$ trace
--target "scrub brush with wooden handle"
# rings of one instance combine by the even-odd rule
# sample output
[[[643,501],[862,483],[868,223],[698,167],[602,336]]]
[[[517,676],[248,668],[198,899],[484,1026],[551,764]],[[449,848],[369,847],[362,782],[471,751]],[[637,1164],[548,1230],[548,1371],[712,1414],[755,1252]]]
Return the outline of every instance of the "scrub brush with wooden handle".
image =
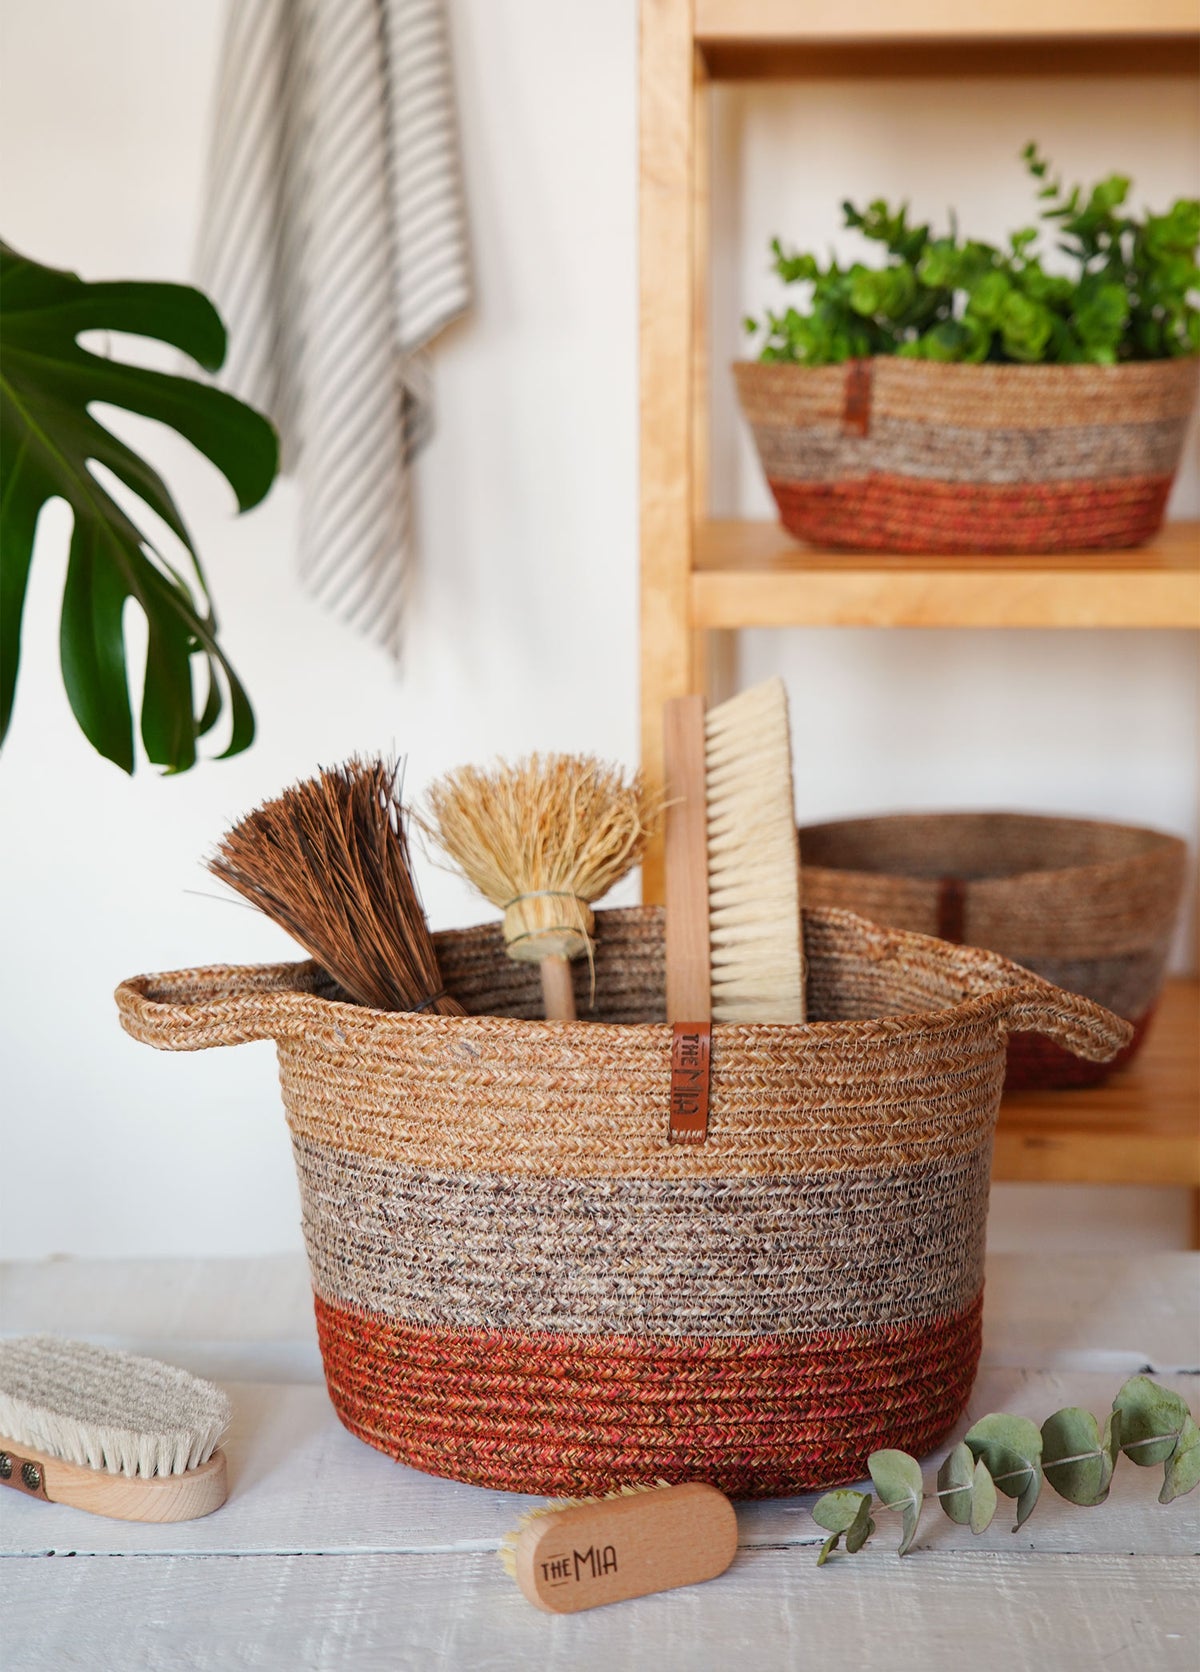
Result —
[[[734,1507],[718,1489],[700,1481],[673,1485],[629,1486],[603,1497],[560,1501],[530,1512],[500,1545],[499,1557],[528,1600],[546,1612],[565,1614],[705,1581],[726,1571],[737,1552],[737,1525]]]
[[[431,936],[412,875],[402,806],[399,763],[356,759],[292,786],[245,817],[226,834],[207,867],[288,931],[356,1002],[378,1009],[460,1015],[463,1007],[443,989]]]
[[[711,1021],[797,1023],[805,1020],[798,841],[794,813],[786,689],[775,678],[705,712],[701,696],[668,701],[664,711],[666,783],[666,971],[668,1020],[675,1024],[670,1135],[674,1141],[702,1142],[705,1135]]]
[[[595,903],[641,859],[649,821],[640,776],[627,780],[621,770],[590,757],[536,753],[514,765],[499,761],[491,771],[465,765],[438,779],[427,791],[428,810],[415,815],[421,827],[487,899],[504,912],[503,933],[508,956],[517,961],[540,965],[546,1018],[573,1021],[576,1009],[569,961],[591,951]]]
[[[230,1420],[230,1403],[221,1389],[171,1365],[123,1352],[50,1336],[34,1336],[0,1342],[0,1482],[28,1496],[118,1519],[162,1523],[199,1518],[221,1506],[227,1495],[226,1462],[217,1445]]]

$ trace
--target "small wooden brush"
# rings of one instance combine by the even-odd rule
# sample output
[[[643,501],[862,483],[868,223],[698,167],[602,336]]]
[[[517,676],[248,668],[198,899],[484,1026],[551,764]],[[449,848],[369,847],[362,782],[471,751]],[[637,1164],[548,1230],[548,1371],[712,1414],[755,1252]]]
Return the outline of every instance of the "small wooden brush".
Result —
[[[17,1338],[0,1343],[0,1482],[30,1496],[118,1519],[162,1523],[199,1518],[221,1506],[227,1495],[226,1462],[217,1445],[230,1420],[230,1402],[218,1388],[180,1369],[147,1358],[55,1337]]]
[[[513,766],[501,761],[491,771],[464,765],[435,782],[427,792],[428,814],[416,813],[417,821],[485,897],[504,912],[503,931],[508,955],[516,961],[539,963],[547,1018],[573,1021],[576,1009],[569,960],[590,952],[594,921],[591,908],[641,857],[650,821],[639,775],[627,781],[621,770],[590,757],[534,754]]]
[[[462,1014],[462,1006],[444,991],[431,936],[411,872],[397,762],[354,759],[293,786],[245,817],[226,834],[207,867],[287,930],[354,1000],[377,1009]]]
[[[566,1614],[708,1580],[727,1570],[737,1551],[737,1523],[733,1506],[719,1490],[703,1482],[627,1488],[605,1497],[561,1501],[529,1513],[500,1546],[499,1557],[531,1603],[549,1613]]]

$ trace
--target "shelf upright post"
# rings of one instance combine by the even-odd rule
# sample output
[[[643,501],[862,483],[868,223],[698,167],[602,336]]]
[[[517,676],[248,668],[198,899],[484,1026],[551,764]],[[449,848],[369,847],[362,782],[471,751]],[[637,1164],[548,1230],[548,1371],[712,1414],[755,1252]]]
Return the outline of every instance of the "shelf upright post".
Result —
[[[697,108],[703,91],[697,88],[691,0],[642,0],[640,11],[639,252],[641,663],[642,768],[651,794],[662,788],[662,704],[696,687],[690,594],[694,510],[693,449],[698,359],[695,308],[703,299],[703,276],[698,274],[696,173],[698,168]],[[663,899],[662,842],[650,846],[643,867],[643,898],[649,902]]]

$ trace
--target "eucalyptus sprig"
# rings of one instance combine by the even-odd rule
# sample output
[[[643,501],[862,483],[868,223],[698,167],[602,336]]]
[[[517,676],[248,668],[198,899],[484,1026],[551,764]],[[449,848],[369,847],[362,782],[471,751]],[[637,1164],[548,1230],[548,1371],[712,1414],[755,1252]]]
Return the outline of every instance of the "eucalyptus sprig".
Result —
[[[908,224],[907,205],[895,210],[879,199],[863,210],[844,202],[844,224],[887,251],[885,266],[822,264],[812,253],[787,251],[778,239],[772,241],[772,269],[786,283],[807,286],[806,302],[744,322],[749,333],[765,333],[760,360],[822,366],[875,355],[897,355],[945,362],[1090,363],[1105,364],[1180,356],[1200,352],[1200,313],[1192,300],[1200,286],[1196,256],[1200,235],[1200,199],[1178,199],[1165,214],[1135,215],[1126,207],[1131,181],[1113,174],[1087,191],[1051,178],[1050,165],[1031,142],[1020,154],[1038,190],[1042,228],[1027,225],[1011,235],[1006,249],[960,237],[953,217],[947,234]],[[1072,271],[1063,274],[1047,271],[1039,241],[1042,231],[1053,231]]]
[[[1066,1501],[1089,1508],[1105,1501],[1118,1457],[1123,1454],[1141,1468],[1163,1464],[1164,1478],[1158,1502],[1166,1504],[1200,1485],[1200,1432],[1186,1404],[1178,1395],[1140,1374],[1123,1384],[1101,1429],[1093,1414],[1075,1406],[1057,1411],[1039,1427],[1028,1418],[997,1413],[984,1416],[951,1451],[938,1471],[936,1490],[926,1494],[920,1463],[902,1450],[873,1452],[867,1464],[877,1495],[841,1488],[823,1495],[812,1508],[813,1519],[828,1533],[817,1562],[822,1566],[844,1537],[847,1552],[858,1552],[877,1529],[872,1512],[885,1509],[902,1515],[899,1555],[907,1554],[915,1538],[924,1504],[934,1498],[949,1518],[979,1534],[989,1526],[997,1510],[998,1492],[1016,1500],[1015,1533],[1036,1506],[1044,1480]]]

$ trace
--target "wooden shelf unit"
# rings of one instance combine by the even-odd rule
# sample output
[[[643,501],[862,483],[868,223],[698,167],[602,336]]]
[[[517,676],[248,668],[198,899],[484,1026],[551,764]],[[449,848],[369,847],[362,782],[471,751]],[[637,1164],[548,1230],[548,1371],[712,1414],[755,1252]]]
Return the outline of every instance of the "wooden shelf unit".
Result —
[[[641,0],[640,115],[641,738],[643,770],[652,789],[662,785],[661,707],[667,698],[700,689],[719,697],[730,685],[732,633],[742,627],[807,626],[1126,628],[1200,628],[1200,524],[1174,523],[1145,551],[1037,557],[897,557],[817,551],[794,542],[774,524],[710,517],[708,491],[709,363],[706,337],[710,199],[708,91],[713,81],[844,75],[1021,75],[1076,73],[1195,75],[1200,34],[1193,0],[980,0],[969,6],[935,0],[715,0]],[[1197,1144],[1196,988],[1173,985],[1148,1047],[1131,1068],[1097,1091],[1011,1098],[1002,1116],[996,1154],[996,1178],[1200,1184],[1200,1148]],[[654,846],[644,868],[644,898],[662,900],[662,847]]]
[[[1197,1085],[1200,1074],[1200,982],[1182,979],[1168,982],[1144,1046],[1132,1063],[1096,1088],[1063,1091],[1010,1093],[1003,1101],[994,1152],[993,1175],[997,1181],[1195,1186],[1200,1178],[1200,1117],[1197,1106]]]

